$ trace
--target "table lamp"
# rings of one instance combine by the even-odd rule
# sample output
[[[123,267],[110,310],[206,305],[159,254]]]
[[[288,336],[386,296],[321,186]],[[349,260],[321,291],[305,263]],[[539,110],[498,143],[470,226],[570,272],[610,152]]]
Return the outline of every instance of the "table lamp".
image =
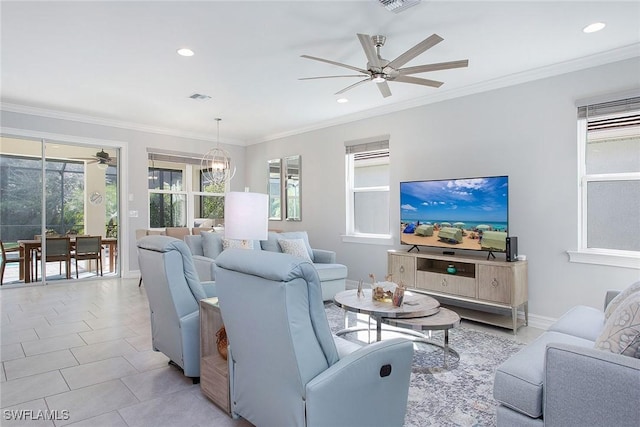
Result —
[[[268,194],[245,192],[230,192],[225,195],[225,205],[224,209],[225,225],[225,238],[229,239],[240,240],[243,248],[250,248],[250,241],[255,240],[266,240],[268,237]]]

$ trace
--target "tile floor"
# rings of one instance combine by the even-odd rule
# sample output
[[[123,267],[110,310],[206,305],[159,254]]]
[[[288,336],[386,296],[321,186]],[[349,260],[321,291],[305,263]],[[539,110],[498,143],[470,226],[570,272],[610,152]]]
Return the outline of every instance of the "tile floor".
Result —
[[[144,287],[139,288],[137,279],[99,279],[79,281],[68,281],[42,286],[3,287],[0,293],[1,318],[0,357],[2,364],[0,390],[1,425],[74,426],[252,426],[248,422],[230,418],[200,392],[200,387],[167,364],[168,360],[162,353],[152,351],[148,305]],[[8,419],[14,414],[28,415],[32,418],[41,418],[45,410],[57,416],[58,420],[17,421]]]
[[[64,281],[43,286],[3,287],[0,291],[1,344],[0,357],[2,364],[0,390],[1,426],[26,425],[51,426],[212,426],[252,426],[247,421],[230,419],[224,412],[202,395],[200,388],[167,363],[168,359],[161,353],[152,351],[148,305],[144,286],[138,288],[138,279],[95,279]],[[44,411],[57,415],[58,420],[17,421],[8,419],[14,414],[20,413],[42,418]],[[516,340],[530,342],[543,331],[524,326],[518,333]],[[469,326],[512,337],[510,331],[466,323]]]

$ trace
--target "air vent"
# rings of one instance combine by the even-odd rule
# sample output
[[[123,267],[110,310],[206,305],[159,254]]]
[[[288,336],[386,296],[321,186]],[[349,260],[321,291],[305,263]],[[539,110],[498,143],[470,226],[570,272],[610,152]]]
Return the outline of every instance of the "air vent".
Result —
[[[378,0],[386,9],[395,13],[399,13],[419,3],[421,0]]]
[[[202,100],[202,101],[206,100],[211,99],[211,96],[206,95],[197,93],[195,93],[188,97],[195,100]]]

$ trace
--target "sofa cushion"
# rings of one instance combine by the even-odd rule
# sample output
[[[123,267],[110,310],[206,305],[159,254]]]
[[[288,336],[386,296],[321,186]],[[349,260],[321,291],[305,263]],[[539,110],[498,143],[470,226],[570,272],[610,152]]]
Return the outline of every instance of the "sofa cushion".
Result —
[[[628,287],[621,292],[615,297],[611,301],[607,306],[605,312],[605,319],[608,319],[622,302],[629,296],[636,293],[636,292],[640,292],[640,281],[638,281]]]
[[[555,323],[551,325],[548,331],[558,332],[594,341],[601,334],[605,324],[604,314],[603,311],[587,306],[575,306],[558,319]]]
[[[194,235],[188,235],[184,237],[184,240],[193,255],[204,256],[202,240],[200,233]]]
[[[543,389],[545,358],[546,347],[548,343],[563,343],[592,348],[595,342],[586,339],[556,332],[546,332],[500,365],[496,371],[494,385],[494,398],[502,404],[534,418],[542,416]]]
[[[311,259],[305,245],[305,242],[301,239],[279,239],[278,242],[283,252],[306,260],[311,262]]]
[[[607,320],[601,335],[596,340],[595,347],[599,349],[637,358],[640,358],[640,293],[633,293],[625,298]]]
[[[333,280],[345,279],[348,275],[348,271],[346,266],[341,264],[329,264],[313,263],[314,266],[317,272],[321,282]]]
[[[204,256],[209,258],[216,259],[223,250],[223,245],[222,241],[223,237],[221,234],[214,232],[202,232],[201,235],[203,251]]]

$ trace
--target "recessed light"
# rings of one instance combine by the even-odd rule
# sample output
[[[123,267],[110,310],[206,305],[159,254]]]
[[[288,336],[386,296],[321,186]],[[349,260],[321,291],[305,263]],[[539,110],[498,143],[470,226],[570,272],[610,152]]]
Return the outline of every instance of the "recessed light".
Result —
[[[348,101],[348,99],[346,98],[341,98],[337,99],[337,102],[340,103],[347,103]]]
[[[600,22],[597,22],[590,24],[583,28],[583,32],[586,33],[593,33],[601,30],[607,25],[604,23]]]
[[[189,57],[194,55],[194,51],[188,48],[181,48],[177,50],[177,53],[182,56]]]

